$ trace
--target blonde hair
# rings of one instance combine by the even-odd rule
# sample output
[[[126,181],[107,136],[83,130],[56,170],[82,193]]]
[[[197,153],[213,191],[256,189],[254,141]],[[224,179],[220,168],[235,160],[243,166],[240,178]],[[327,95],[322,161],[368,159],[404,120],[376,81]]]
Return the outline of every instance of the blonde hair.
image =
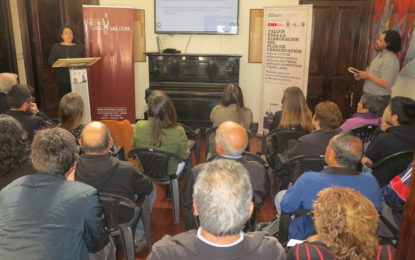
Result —
[[[281,128],[299,128],[309,132],[313,131],[312,120],[312,114],[307,104],[303,93],[301,89],[297,87],[290,87],[285,89],[282,100],[282,115],[280,123],[278,127]]]
[[[369,200],[353,189],[344,187],[333,186],[333,187],[324,189],[318,193],[318,198],[314,203],[314,216],[313,216],[315,228],[321,240],[330,250],[333,254],[335,259],[342,260],[365,260],[374,259],[379,246],[376,232],[378,223],[378,214],[373,204]]]

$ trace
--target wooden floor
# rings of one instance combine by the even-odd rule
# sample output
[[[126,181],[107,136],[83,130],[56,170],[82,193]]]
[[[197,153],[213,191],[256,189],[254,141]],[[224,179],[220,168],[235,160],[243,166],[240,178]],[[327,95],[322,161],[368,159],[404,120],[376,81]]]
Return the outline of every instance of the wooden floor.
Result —
[[[173,214],[172,205],[172,201],[166,200],[165,193],[166,185],[157,185],[157,194],[155,203],[151,215],[152,229],[154,238],[153,240],[153,244],[167,234],[173,235],[184,232],[184,208],[181,206],[180,213],[180,224],[173,224],[172,212]],[[267,221],[276,214],[276,212],[272,205],[271,197],[269,194],[264,205],[260,210],[257,216],[258,222],[262,222]],[[255,153],[261,151],[261,138],[253,134],[250,138],[250,152]],[[136,260],[146,259],[149,253],[149,249],[145,248],[142,251],[136,254]],[[204,158],[204,151],[205,141],[202,136],[201,146],[202,154],[202,158]],[[117,259],[119,260],[124,259],[122,252],[117,252]],[[180,188],[182,188],[185,182],[185,178],[180,179]]]

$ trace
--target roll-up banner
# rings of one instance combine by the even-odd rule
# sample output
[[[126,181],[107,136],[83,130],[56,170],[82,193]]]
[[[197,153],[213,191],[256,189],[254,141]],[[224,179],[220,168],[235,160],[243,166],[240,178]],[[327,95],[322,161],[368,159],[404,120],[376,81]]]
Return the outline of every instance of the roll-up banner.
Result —
[[[84,5],[83,10],[85,38],[85,45],[87,56],[92,57],[101,57],[101,60],[94,65],[88,68],[89,90],[92,120],[122,120],[127,119],[131,122],[135,122],[134,66],[133,59],[133,31],[134,25],[133,12],[133,8],[117,7],[95,6]]]
[[[266,134],[276,111],[281,110],[281,101],[284,91],[287,87],[296,86],[302,89],[305,96],[307,91],[312,23],[312,5],[300,5],[302,6],[267,8],[264,9],[264,33],[263,64],[263,79],[258,134]]]

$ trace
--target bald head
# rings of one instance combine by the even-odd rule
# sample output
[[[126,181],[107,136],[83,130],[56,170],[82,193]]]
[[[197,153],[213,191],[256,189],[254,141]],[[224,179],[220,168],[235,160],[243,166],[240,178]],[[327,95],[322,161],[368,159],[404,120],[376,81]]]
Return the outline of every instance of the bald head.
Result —
[[[216,145],[216,149],[218,154],[225,155],[236,156],[242,154],[246,147],[248,142],[248,138],[246,130],[240,125],[232,121],[226,121],[219,125],[216,131],[216,139],[215,137]]]
[[[335,166],[346,167],[356,169],[361,158],[363,153],[363,146],[362,142],[359,137],[353,135],[348,132],[342,132],[331,139],[328,146],[326,150],[325,159],[326,163],[330,166]]]
[[[83,151],[87,154],[105,154],[109,152],[109,148],[111,147],[112,143],[110,132],[106,126],[100,122],[95,121],[86,125],[82,131],[80,143]]]
[[[0,73],[0,91],[7,92],[9,91],[12,86],[18,84],[18,78],[17,74],[9,73]]]

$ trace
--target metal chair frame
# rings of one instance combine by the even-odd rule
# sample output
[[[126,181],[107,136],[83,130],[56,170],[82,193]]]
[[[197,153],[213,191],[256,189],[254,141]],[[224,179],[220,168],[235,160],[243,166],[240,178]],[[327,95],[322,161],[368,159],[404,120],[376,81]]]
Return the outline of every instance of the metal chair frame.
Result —
[[[414,157],[415,150],[408,150],[404,151],[389,155],[373,164],[365,165],[372,169],[372,173],[374,177],[378,180],[379,184],[382,186],[386,185],[392,178],[400,173],[405,170]],[[378,169],[383,171],[381,173],[385,171],[385,167],[392,175],[385,179],[383,175],[378,173]]]

